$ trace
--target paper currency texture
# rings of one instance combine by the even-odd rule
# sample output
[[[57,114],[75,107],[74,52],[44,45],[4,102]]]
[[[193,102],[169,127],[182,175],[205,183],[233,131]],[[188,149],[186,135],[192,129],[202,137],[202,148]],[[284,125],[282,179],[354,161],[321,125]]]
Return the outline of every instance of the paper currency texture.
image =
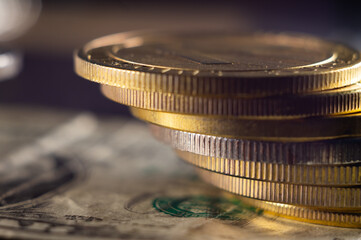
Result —
[[[264,215],[262,211],[248,206],[239,200],[224,195],[222,191],[204,183],[197,178],[191,167],[180,161],[170,149],[155,141],[149,134],[145,125],[132,119],[122,118],[107,118],[86,113],[57,112],[45,109],[31,109],[1,106],[0,111],[0,152],[1,156],[0,169],[0,237],[22,239],[213,239],[328,239],[361,239],[361,230],[330,227],[302,223]]]

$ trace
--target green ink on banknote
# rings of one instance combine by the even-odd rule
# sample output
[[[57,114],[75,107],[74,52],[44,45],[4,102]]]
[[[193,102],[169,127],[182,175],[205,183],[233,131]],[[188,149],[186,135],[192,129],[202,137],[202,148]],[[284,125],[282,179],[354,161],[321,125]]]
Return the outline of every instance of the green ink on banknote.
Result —
[[[262,211],[256,208],[247,205],[237,199],[231,199],[218,197],[204,196],[188,196],[190,197],[179,198],[161,197],[154,199],[153,203],[153,207],[159,211],[176,217],[192,217],[213,218],[225,220],[237,220],[247,218],[253,215],[256,216],[262,214]]]

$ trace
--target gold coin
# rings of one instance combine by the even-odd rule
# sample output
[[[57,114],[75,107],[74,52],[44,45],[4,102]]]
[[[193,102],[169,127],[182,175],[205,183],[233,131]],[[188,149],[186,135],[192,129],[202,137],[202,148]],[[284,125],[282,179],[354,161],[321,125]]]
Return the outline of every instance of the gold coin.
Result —
[[[231,176],[213,172],[199,168],[196,168],[197,173],[204,181],[224,190],[246,197],[261,200],[280,203],[290,204],[331,211],[354,212],[361,212],[361,189],[359,186],[355,187],[346,187],[320,186],[296,184],[272,182],[249,179]]]
[[[262,210],[264,214],[269,215],[277,216],[289,219],[305,222],[324,225],[340,227],[361,228],[361,213],[349,213],[335,212],[325,211],[304,207],[286,204],[264,201],[238,196],[237,198],[244,203]],[[225,193],[226,197],[234,198],[234,195],[229,193]]]
[[[358,82],[361,78],[361,58],[360,53],[346,46],[321,40],[317,38],[302,35],[259,33],[247,35],[241,34],[209,34],[205,33],[191,34],[176,34],[140,32],[132,33],[115,34],[94,40],[87,44],[75,54],[75,70],[80,76],[95,82],[131,89],[156,92],[196,95],[228,96],[235,95],[267,95],[285,93],[291,94],[330,89],[349,85]]]
[[[190,132],[225,137],[245,139],[251,139],[269,141],[288,141],[301,142],[361,136],[361,114],[353,114],[330,117],[287,118],[262,118],[230,117],[195,115],[191,115],[171,113],[154,111],[131,107],[130,109],[133,115],[138,118],[147,122],[173,129]]]
[[[280,95],[264,97],[220,97],[198,96],[154,92],[104,85],[101,86],[102,93],[108,98],[116,102],[130,106],[140,108],[151,110],[188,114],[240,116],[312,116],[342,114],[357,112],[361,110],[361,84],[355,84],[350,86],[336,89],[317,92],[294,95]]]
[[[250,162],[289,165],[287,164],[300,165],[314,165],[318,166],[327,165],[344,165],[342,166],[361,164],[361,138],[356,138],[340,139],[323,141],[303,142],[274,142],[258,141],[239,139],[220,137],[209,135],[193,133],[171,129],[151,124],[149,124],[149,128],[153,136],[159,140],[170,145],[176,149],[214,158],[221,158],[226,159],[241,160]]]
[[[211,157],[204,156],[184,151],[176,150],[178,156],[187,162],[201,168],[211,171],[227,175],[249,179],[282,183],[299,184],[323,186],[331,186],[344,187],[361,185],[361,166],[357,165],[341,166],[329,166],[295,165],[276,164],[270,163],[254,162]]]

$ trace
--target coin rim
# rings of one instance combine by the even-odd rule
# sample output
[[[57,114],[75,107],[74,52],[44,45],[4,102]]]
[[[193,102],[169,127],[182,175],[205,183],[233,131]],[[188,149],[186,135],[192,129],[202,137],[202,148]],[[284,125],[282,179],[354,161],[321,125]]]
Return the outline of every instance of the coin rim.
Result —
[[[304,207],[297,206],[293,205],[270,202],[259,200],[249,198],[240,196],[236,196],[233,194],[226,192],[224,194],[225,196],[234,198],[235,197],[246,204],[254,207],[262,209],[264,214],[269,215],[277,216],[289,219],[294,220],[316,224],[340,227],[357,228],[361,227],[361,213],[349,213],[335,212],[325,211]]]
[[[338,89],[299,95],[280,95],[269,97],[256,98],[234,97],[217,97],[195,96],[138,90],[112,86],[101,84],[100,88],[103,95],[112,101],[129,106],[156,111],[161,111],[185,114],[208,115],[235,116],[265,116],[270,117],[287,116],[294,116],[301,117],[310,116],[331,115],[348,114],[361,111],[361,86],[357,84]],[[301,108],[299,106],[308,106]]]
[[[137,118],[147,122],[168,128],[195,133],[224,137],[245,139],[256,140],[284,142],[288,141],[299,142],[313,141],[361,136],[361,127],[360,123],[361,113],[344,115],[329,117],[287,118],[261,118],[222,116],[213,116],[193,115],[162,112],[130,107],[131,113]]]
[[[173,148],[205,156],[229,159],[280,164],[292,164],[297,165],[301,164],[319,166],[329,165],[334,166],[340,165],[345,166],[352,164],[361,164],[361,138],[347,139],[341,139],[324,141],[304,142],[275,142],[257,141],[241,139],[227,138],[176,130],[152,124],[148,124],[151,134],[160,141],[171,145]]]
[[[185,75],[184,70],[180,75],[178,70],[174,73],[166,72],[158,69],[157,72],[145,72],[154,68],[141,68],[128,63],[127,66],[132,70],[119,68],[114,66],[99,63],[93,60],[88,60],[87,53],[90,49],[109,45],[117,39],[118,43],[130,37],[141,36],[141,32],[129,32],[125,33],[115,34],[96,39],[88,43],[81,49],[74,53],[74,68],[76,73],[80,76],[89,80],[104,84],[138,90],[152,91],[156,91],[168,93],[182,93],[192,95],[202,95],[256,94],[262,95],[284,93],[298,93],[329,89],[345,86],[358,82],[361,78],[361,58],[360,53],[353,49],[343,45],[336,44],[326,41],[325,43],[335,45],[335,48],[340,47],[344,47],[353,52],[353,56],[358,56],[354,63],[344,67],[315,71],[314,70],[300,74],[281,73],[277,72],[258,77],[251,74],[245,74],[244,78],[219,76],[219,73],[209,76]],[[320,41],[324,41],[313,37],[308,37]]]
[[[179,150],[175,150],[176,154],[184,161],[194,166],[210,171],[226,175],[248,179],[270,182],[287,183],[298,185],[309,185],[331,187],[338,187],[361,186],[361,165],[334,166],[290,165],[247,161],[219,158],[204,156],[189,152]]]
[[[337,212],[361,212],[361,187],[330,187],[322,186],[300,185],[287,183],[269,182],[242,178],[213,172],[196,167],[195,169],[199,177],[204,181],[216,187],[243,197],[248,197],[254,199],[272,202],[289,204],[299,206]]]

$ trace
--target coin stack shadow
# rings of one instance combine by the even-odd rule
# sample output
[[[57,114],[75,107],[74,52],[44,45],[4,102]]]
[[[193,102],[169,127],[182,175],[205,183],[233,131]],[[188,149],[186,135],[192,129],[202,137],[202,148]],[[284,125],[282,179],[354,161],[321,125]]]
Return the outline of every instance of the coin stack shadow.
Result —
[[[361,54],[346,46],[308,36],[285,34],[260,33],[254,34],[191,34],[138,32],[115,34],[91,41],[74,54],[75,70],[81,77],[101,83],[101,92],[111,100],[130,106],[134,116],[150,123],[150,130],[157,139],[172,146],[180,157],[196,167],[196,171],[204,181],[234,194],[249,204],[263,209],[265,213],[308,222],[343,227],[361,227],[361,157],[361,84]]]

